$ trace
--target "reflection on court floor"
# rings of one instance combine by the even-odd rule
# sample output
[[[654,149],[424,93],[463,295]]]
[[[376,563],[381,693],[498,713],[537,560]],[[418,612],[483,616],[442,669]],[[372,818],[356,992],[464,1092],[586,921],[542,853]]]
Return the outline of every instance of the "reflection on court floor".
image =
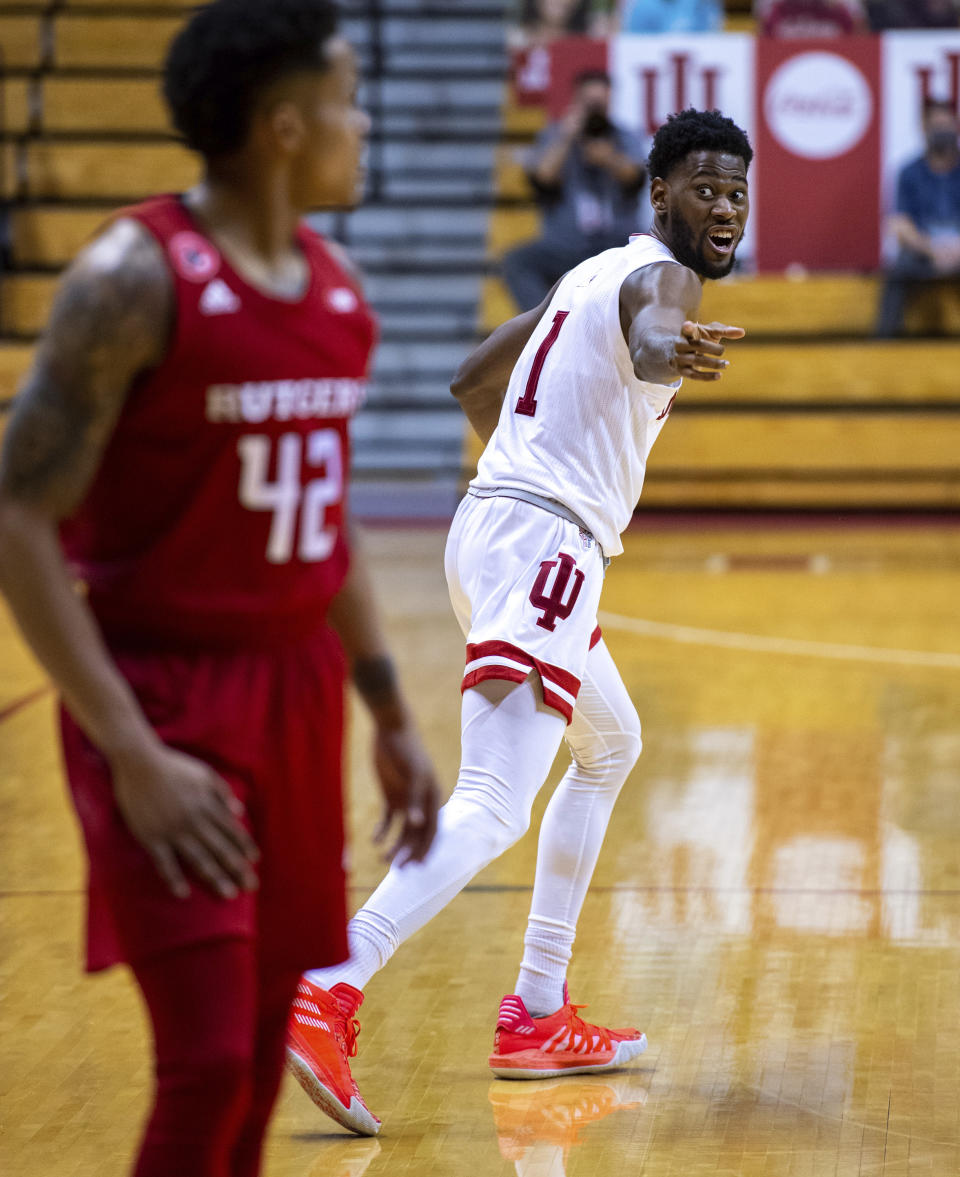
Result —
[[[622,794],[581,923],[569,982],[591,1021],[642,1027],[651,1046],[636,1064],[615,1073],[532,1083],[491,1081],[486,1066],[499,997],[514,984],[533,872],[535,835],[527,835],[401,952],[368,989],[354,1074],[385,1127],[376,1142],[343,1136],[292,1084],[284,1090],[269,1148],[268,1177],[554,1177],[582,1175],[781,1177],[960,1173],[960,527],[932,524],[892,527],[646,527],[640,523],[607,576],[601,622],[644,723],[644,753]],[[0,1170],[12,1177],[122,1173],[134,1144],[148,1084],[144,1023],[135,995],[123,973],[87,980],[79,975],[82,865],[58,773],[50,693],[0,615],[0,1098]],[[375,532],[370,538],[407,677],[443,780],[452,785],[457,768],[461,641],[442,586],[442,533],[428,530]],[[368,731],[359,715],[352,731],[352,898],[359,905],[384,869],[369,841],[377,804],[366,766]]]

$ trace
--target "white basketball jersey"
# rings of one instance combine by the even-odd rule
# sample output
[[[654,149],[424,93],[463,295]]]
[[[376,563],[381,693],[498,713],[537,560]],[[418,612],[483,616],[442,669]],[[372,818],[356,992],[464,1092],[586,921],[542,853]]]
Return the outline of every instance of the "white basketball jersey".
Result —
[[[637,380],[620,322],[620,289],[627,276],[644,265],[677,261],[666,245],[650,235],[638,235],[622,248],[611,249],[582,262],[563,278],[548,308],[533,333],[513,370],[496,429],[482,456],[472,486],[479,489],[506,487],[527,490],[561,502],[584,521],[608,557],[623,552],[620,534],[628,524],[641,491],[648,454],[662,428],[681,381],[667,387]]]

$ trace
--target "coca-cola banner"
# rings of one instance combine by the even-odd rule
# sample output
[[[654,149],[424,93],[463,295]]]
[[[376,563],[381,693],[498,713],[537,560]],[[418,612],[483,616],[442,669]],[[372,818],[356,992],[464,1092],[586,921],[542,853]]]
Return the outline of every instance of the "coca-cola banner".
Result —
[[[583,68],[606,67],[614,84],[612,116],[618,123],[649,137],[668,115],[688,106],[719,109],[745,127],[757,153],[751,173],[752,225],[739,256],[763,270],[781,270],[795,264],[808,269],[873,269],[881,258],[884,212],[892,206],[896,173],[903,164],[923,152],[921,116],[924,97],[949,98],[960,111],[960,30],[909,31],[870,36],[808,40],[757,38],[749,34],[627,35],[606,40],[574,38],[554,42],[527,77],[539,92],[525,91],[522,71],[514,73],[518,96],[544,103],[551,118],[560,117],[567,106],[574,78]]]
[[[818,40],[781,40],[766,38],[758,40],[756,77],[757,131],[753,141],[756,153],[753,178],[757,268],[778,271],[797,264],[807,268],[870,270],[879,264],[880,202],[879,182],[881,99],[878,37],[849,37]]]

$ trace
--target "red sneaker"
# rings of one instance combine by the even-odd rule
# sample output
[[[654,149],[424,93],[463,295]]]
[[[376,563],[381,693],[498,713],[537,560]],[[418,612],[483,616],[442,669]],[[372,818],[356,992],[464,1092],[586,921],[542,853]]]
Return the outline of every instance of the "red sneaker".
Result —
[[[304,977],[298,986],[288,1028],[286,1061],[287,1067],[317,1106],[342,1126],[360,1135],[376,1136],[382,1122],[369,1111],[350,1072],[349,1059],[357,1054],[356,1040],[360,1027],[355,1015],[363,1001],[363,993],[346,983],[335,984],[329,992],[313,984]]]
[[[489,1064],[495,1075],[504,1078],[537,1079],[554,1077],[558,1074],[579,1074],[600,1072],[620,1066],[641,1054],[647,1047],[647,1037],[637,1029],[609,1029],[584,1022],[576,1012],[586,1006],[571,1004],[566,986],[564,992],[565,1003],[558,1011],[545,1017],[531,1018],[522,1000],[516,995],[505,996],[501,1002],[495,1036],[494,1051],[489,1058]]]

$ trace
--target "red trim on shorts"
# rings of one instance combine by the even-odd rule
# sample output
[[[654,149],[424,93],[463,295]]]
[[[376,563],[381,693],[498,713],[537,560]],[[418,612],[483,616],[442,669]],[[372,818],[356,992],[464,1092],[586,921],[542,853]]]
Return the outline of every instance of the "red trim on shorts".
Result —
[[[497,680],[520,683],[525,680],[531,670],[536,670],[540,676],[545,703],[559,712],[569,724],[572,718],[573,708],[581,683],[576,676],[562,668],[536,658],[517,646],[496,639],[466,646],[466,667],[481,659],[502,658],[504,662],[494,661],[466,670],[462,681],[461,693],[484,681]],[[520,667],[508,663],[522,663]]]
[[[592,650],[602,639],[602,633],[601,628],[598,624],[590,637],[589,649]]]

